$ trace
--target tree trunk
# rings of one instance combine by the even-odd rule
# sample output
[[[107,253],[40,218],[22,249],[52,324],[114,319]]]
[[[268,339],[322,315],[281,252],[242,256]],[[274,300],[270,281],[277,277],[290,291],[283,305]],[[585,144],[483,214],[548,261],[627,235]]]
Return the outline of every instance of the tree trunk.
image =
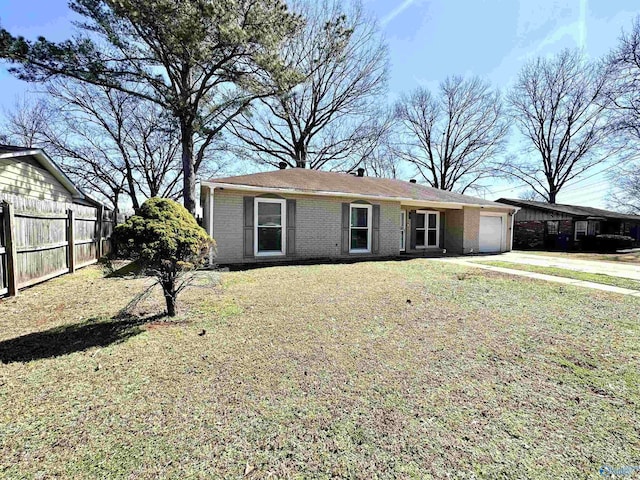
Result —
[[[168,281],[162,284],[167,308],[167,315],[170,317],[176,317],[176,302],[175,281]]]
[[[125,157],[126,174],[126,178],[133,209],[135,214],[138,214],[140,210],[140,205],[137,196],[136,189],[135,180],[133,176],[133,172],[129,161]]]
[[[170,317],[175,317],[176,315],[176,309],[175,298],[169,295],[165,294],[166,303],[167,307],[167,315]]]
[[[306,156],[307,158],[305,146],[299,142],[295,145],[296,163],[296,168],[302,168],[302,169],[306,168],[307,165]]]
[[[184,206],[194,217],[196,212],[195,195],[195,160],[193,155],[194,145],[193,137],[194,133],[193,123],[184,120],[181,124],[182,167],[183,171],[183,198]]]
[[[554,204],[556,203],[556,200],[558,192],[556,188],[555,187],[551,187],[549,193],[549,203]]]

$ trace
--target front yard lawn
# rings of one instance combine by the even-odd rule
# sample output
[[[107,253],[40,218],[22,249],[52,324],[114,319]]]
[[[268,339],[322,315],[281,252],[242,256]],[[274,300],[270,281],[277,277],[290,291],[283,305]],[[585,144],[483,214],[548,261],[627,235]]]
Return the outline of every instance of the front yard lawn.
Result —
[[[634,290],[640,290],[640,281],[603,274],[584,272],[555,267],[550,267],[517,263],[504,261],[476,261],[474,263],[511,269],[538,273],[590,282],[619,287]]]
[[[602,478],[598,471],[604,464],[615,468],[640,464],[640,299],[509,276],[419,258],[412,261],[269,268],[219,275],[205,274],[197,285],[184,292],[180,315],[170,323],[156,317],[164,302],[157,291],[123,313],[118,313],[150,283],[147,279],[104,278],[98,267],[90,267],[24,291],[0,306],[0,432],[0,476],[10,478],[508,478]]]

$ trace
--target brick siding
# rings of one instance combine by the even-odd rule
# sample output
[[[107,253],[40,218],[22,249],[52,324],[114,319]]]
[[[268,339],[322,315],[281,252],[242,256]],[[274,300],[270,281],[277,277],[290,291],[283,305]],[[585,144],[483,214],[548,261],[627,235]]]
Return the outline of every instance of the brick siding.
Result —
[[[288,199],[296,199],[296,256],[284,259],[329,258],[349,258],[357,255],[341,254],[342,222],[342,203],[350,203],[355,200],[347,198],[315,197],[300,195],[284,195]],[[216,263],[241,263],[265,261],[271,262],[283,257],[243,258],[243,196],[256,196],[249,192],[225,190],[215,190],[214,201],[214,237],[217,243]],[[375,255],[371,254],[359,254],[360,257],[387,257],[399,254],[400,231],[400,202],[376,202],[380,207],[379,253]]]

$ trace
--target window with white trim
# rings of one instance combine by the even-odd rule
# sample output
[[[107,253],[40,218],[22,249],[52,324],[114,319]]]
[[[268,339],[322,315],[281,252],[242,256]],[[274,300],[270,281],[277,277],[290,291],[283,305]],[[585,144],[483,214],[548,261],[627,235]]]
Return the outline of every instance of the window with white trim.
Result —
[[[371,249],[372,208],[372,205],[356,204],[350,204],[350,253],[369,253]]]
[[[575,240],[578,240],[583,237],[587,235],[588,222],[586,221],[576,221],[575,224]]]
[[[285,255],[285,237],[284,233],[286,230],[286,200],[282,199],[262,198],[255,198],[254,207],[254,252],[256,256],[281,255]]]

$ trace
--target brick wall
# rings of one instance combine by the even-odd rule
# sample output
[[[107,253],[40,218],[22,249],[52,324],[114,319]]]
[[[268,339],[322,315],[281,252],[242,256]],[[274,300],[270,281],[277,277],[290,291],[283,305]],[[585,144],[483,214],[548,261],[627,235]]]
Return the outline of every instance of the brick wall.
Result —
[[[243,195],[226,190],[214,190],[214,222],[213,235],[217,245],[216,259],[220,262],[231,263],[239,263],[243,261]]]
[[[514,242],[514,248],[519,249],[530,249],[543,248],[544,246],[545,225],[544,221],[536,220],[531,220],[527,221],[515,221]]]
[[[341,254],[342,222],[342,203],[353,202],[350,198],[314,197],[303,195],[283,195],[288,199],[296,199],[296,259],[315,258],[340,258],[357,256]],[[256,195],[252,193],[226,190],[215,190],[214,203],[214,237],[217,243],[217,253],[216,262],[221,263],[241,263],[261,261],[273,262],[277,257],[268,257],[257,259],[248,259],[243,257],[243,197]],[[400,230],[400,202],[376,202],[380,207],[380,239],[379,252],[376,256],[385,257],[399,254]],[[373,256],[370,254],[361,254],[358,256]]]
[[[464,216],[464,225],[463,248],[463,254],[472,253],[477,253],[479,249],[479,238],[480,216],[480,208],[468,207],[463,208]]]
[[[514,243],[514,247],[518,249],[549,249],[568,250],[573,248],[574,244],[573,239],[574,229],[572,220],[558,220],[558,236],[546,236],[546,220],[529,220],[527,221],[515,221]],[[561,238],[568,237],[566,241]]]

